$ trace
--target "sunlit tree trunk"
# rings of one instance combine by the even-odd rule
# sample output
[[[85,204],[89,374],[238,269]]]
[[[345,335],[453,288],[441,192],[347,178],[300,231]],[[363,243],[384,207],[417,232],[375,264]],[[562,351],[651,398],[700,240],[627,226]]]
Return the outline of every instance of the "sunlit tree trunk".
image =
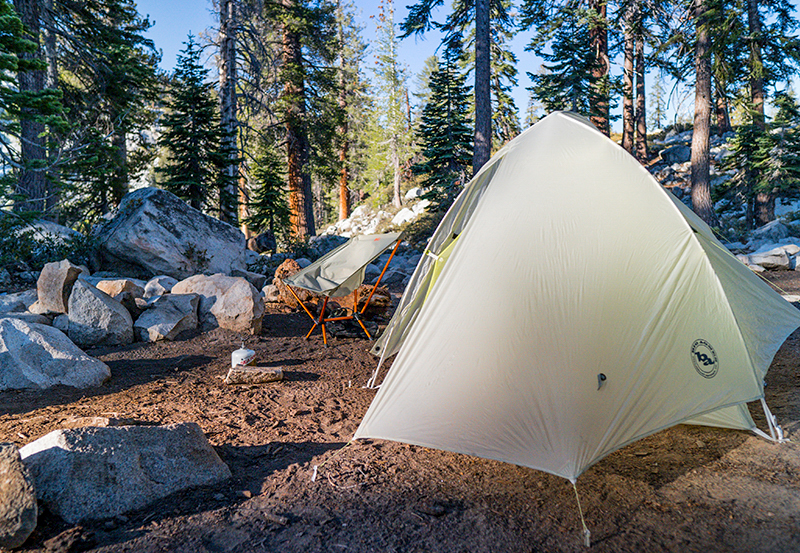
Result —
[[[693,12],[696,31],[696,49],[695,53],[696,83],[694,126],[691,149],[691,194],[693,209],[709,226],[718,226],[718,222],[711,198],[710,191],[709,156],[711,103],[711,76],[710,39],[706,22],[706,0],[694,0]]]
[[[236,0],[220,0],[220,29],[219,34],[220,68],[219,74],[220,82],[220,107],[221,113],[220,122],[223,130],[225,143],[222,147],[227,151],[230,162],[224,167],[227,178],[224,190],[220,190],[219,199],[220,219],[235,226],[237,218],[237,210],[235,206],[231,206],[228,202],[237,202],[242,198],[237,183],[246,182],[239,180],[238,153],[236,137],[238,128],[237,113],[236,83],[237,79],[236,60],[236,39],[237,25]]]
[[[291,24],[294,15],[287,15],[288,24],[284,24],[282,32],[282,61],[285,72],[284,76],[283,99],[285,103],[285,111],[284,115],[286,134],[287,162],[287,176],[289,195],[290,219],[291,234],[295,239],[304,240],[315,234],[313,208],[313,196],[310,176],[308,172],[309,154],[309,145],[306,126],[305,83],[302,69],[303,65],[300,37]],[[296,8],[294,0],[283,0],[283,6],[289,14]]]
[[[473,174],[477,174],[481,167],[489,160],[491,153],[491,121],[492,111],[490,87],[491,68],[490,53],[490,0],[475,0],[476,37],[475,42],[475,122],[473,158]]]
[[[634,71],[635,42],[633,29],[634,13],[634,6],[632,2],[625,11],[623,54],[624,61],[623,66],[623,126],[622,147],[627,151],[632,154],[634,153],[634,137],[635,131],[634,120],[635,116],[633,98]]]
[[[641,163],[646,163],[649,157],[647,142],[646,107],[646,94],[645,77],[646,71],[644,53],[644,39],[640,21],[637,28],[636,45],[636,114],[636,157]]]
[[[608,51],[607,10],[606,0],[589,0],[589,7],[594,19],[590,24],[589,34],[593,52],[595,57],[595,62],[593,70],[594,89],[593,96],[593,113],[590,119],[599,130],[608,136],[610,131],[609,120],[610,113],[609,108],[609,101],[608,78],[610,66]]]

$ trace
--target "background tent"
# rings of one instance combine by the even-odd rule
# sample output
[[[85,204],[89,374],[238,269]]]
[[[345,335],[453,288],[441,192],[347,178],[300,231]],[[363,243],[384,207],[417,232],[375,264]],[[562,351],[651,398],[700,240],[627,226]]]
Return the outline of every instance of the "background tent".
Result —
[[[763,377],[780,344],[800,323],[800,313],[739,262],[714,237],[710,229],[662,187],[634,158],[580,117],[556,112],[536,124],[499,151],[462,192],[436,231],[377,350],[385,356],[401,349],[354,438],[382,438],[475,455],[538,469],[573,480],[601,458],[631,442],[684,421],[733,428],[756,429],[745,403],[763,398]]]

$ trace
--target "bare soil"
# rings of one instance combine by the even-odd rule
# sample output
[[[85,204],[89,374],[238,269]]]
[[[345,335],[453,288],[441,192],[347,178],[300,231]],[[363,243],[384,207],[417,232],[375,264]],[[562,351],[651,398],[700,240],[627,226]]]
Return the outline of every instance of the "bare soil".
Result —
[[[575,494],[569,481],[537,471],[508,464],[397,443],[373,440],[347,444],[375,393],[362,387],[376,365],[365,338],[334,338],[325,350],[318,330],[308,341],[302,340],[310,325],[306,315],[269,307],[261,336],[244,336],[219,330],[178,341],[89,351],[111,367],[112,379],[94,390],[59,389],[0,393],[0,440],[23,445],[57,428],[86,424],[94,416],[144,424],[198,422],[234,477],[224,484],[182,492],[137,512],[71,527],[46,510],[23,551],[182,552],[575,552],[585,550]],[[578,488],[594,552],[800,552],[800,333],[796,331],[779,350],[767,377],[767,401],[793,442],[778,445],[743,432],[680,425],[637,442],[607,457],[578,479]],[[229,386],[223,383],[232,352],[243,342],[266,364],[285,368],[286,381],[259,386]],[[800,293],[798,273],[772,273],[767,276],[789,293]],[[764,415],[754,408],[755,420],[765,429]]]

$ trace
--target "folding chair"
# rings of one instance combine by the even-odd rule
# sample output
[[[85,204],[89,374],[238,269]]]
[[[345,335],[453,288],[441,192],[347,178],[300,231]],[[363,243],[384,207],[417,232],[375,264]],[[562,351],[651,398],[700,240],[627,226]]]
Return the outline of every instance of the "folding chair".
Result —
[[[353,237],[312,264],[282,281],[314,323],[305,338],[308,339],[317,326],[321,327],[325,347],[327,347],[327,334],[325,324],[329,322],[351,320],[355,320],[371,341],[372,338],[361,318],[395,254],[400,243],[401,232],[373,235],[365,235]],[[371,262],[393,246],[393,250],[362,308],[358,311],[358,289],[364,281],[366,268]],[[353,293],[353,306],[351,315],[326,318],[325,313],[329,298],[346,296]],[[303,289],[324,296],[323,304],[318,317],[315,317],[294,291],[292,287]]]

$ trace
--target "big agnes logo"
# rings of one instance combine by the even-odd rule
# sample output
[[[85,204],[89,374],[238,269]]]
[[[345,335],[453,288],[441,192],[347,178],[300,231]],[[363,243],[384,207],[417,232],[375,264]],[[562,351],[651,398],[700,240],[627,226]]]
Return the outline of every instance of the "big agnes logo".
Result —
[[[719,368],[719,364],[717,356],[713,348],[706,340],[698,339],[693,344],[691,350],[691,356],[694,367],[699,374],[705,378],[713,378],[717,373]]]

